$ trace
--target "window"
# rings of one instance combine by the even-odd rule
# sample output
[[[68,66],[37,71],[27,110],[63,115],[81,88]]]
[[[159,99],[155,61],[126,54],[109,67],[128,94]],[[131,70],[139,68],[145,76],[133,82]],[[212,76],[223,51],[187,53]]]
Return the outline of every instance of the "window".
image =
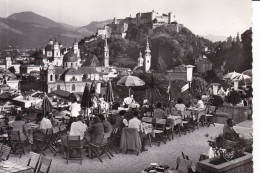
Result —
[[[50,75],[50,81],[53,81],[53,75]]]
[[[73,84],[72,87],[72,91],[75,91],[75,84]]]

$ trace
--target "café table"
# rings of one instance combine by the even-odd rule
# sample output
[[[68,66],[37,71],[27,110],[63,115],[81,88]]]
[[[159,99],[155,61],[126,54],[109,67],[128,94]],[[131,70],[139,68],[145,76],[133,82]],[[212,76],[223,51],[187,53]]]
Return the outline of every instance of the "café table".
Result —
[[[180,126],[183,126],[182,117],[180,116],[169,115],[167,118],[169,122],[170,120],[170,122],[172,126],[172,128],[177,125],[178,126],[179,136],[181,136],[180,132],[181,130],[180,131]]]
[[[19,163],[7,160],[8,161],[4,161],[0,162],[0,173],[33,173],[34,170],[32,170],[34,169],[28,166],[25,166]]]

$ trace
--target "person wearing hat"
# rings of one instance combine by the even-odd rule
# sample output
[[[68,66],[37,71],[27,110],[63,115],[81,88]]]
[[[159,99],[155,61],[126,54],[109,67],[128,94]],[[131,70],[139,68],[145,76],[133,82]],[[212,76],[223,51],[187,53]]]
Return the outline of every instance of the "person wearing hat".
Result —
[[[104,127],[102,123],[101,124],[101,120],[98,116],[94,117],[94,121],[88,130],[88,131],[90,138],[90,142],[96,144],[101,144],[103,140],[104,136]]]

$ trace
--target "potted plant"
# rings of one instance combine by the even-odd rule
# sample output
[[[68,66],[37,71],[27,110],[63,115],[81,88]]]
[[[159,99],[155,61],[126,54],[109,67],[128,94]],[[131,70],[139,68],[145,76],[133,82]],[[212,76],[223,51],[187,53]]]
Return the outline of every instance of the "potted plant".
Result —
[[[222,106],[224,101],[223,101],[222,97],[217,95],[213,95],[209,100],[209,105],[211,106],[215,106],[215,108],[214,112],[216,112],[217,109],[221,106]]]

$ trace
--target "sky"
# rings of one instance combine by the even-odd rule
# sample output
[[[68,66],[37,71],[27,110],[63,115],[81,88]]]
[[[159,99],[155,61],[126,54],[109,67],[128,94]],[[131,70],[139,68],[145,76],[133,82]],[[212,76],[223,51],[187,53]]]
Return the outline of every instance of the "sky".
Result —
[[[171,12],[176,16],[177,22],[182,24],[198,35],[204,35],[211,34],[221,36],[228,36],[230,35],[235,36],[237,32],[242,33],[252,25],[251,19],[252,17],[251,0],[0,0],[0,17],[7,17],[11,14],[26,11],[31,11],[55,21],[77,26],[83,26],[88,24],[93,21],[99,21],[116,18],[122,18],[130,16],[135,17],[136,13],[141,12],[149,12],[153,10],[160,13],[159,14]]]

